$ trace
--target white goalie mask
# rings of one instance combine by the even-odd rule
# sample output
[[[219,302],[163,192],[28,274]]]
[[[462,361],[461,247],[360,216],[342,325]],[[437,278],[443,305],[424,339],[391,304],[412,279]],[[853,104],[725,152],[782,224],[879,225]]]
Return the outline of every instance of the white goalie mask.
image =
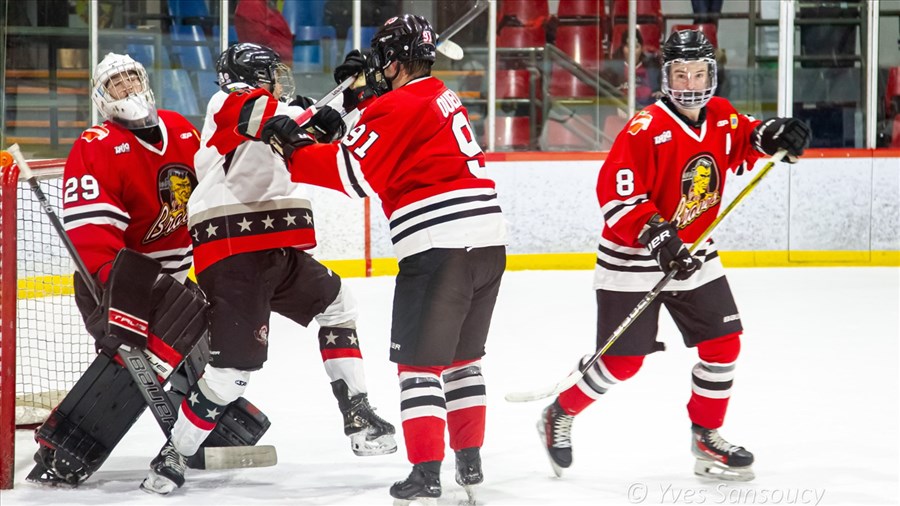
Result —
[[[157,126],[159,121],[153,93],[150,88],[147,74],[143,66],[127,55],[108,53],[97,66],[93,74],[91,97],[104,119],[111,120],[130,130]]]

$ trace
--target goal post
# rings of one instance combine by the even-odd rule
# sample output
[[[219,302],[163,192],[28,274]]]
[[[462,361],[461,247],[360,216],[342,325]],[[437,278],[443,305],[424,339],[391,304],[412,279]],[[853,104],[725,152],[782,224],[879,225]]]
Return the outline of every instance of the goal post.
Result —
[[[95,357],[92,339],[86,332],[74,301],[72,279],[74,268],[68,253],[42,212],[40,205],[26,182],[4,181],[0,178],[0,488],[11,488],[14,480],[15,429],[41,424]],[[31,166],[51,204],[60,215],[64,190],[62,178],[65,159],[31,161]]]

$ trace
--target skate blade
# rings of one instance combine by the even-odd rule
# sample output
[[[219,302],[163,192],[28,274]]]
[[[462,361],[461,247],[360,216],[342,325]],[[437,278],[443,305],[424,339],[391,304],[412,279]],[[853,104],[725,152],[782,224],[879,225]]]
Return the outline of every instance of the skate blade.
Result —
[[[741,467],[730,467],[718,462],[704,459],[697,459],[695,465],[694,474],[704,478],[723,481],[730,481],[745,482],[753,480],[755,476],[751,466]]]
[[[475,485],[464,485],[463,487],[467,495],[467,499],[459,501],[459,506],[476,506],[477,504],[475,493]]]
[[[554,473],[557,478],[561,478],[563,473],[563,468],[556,463],[552,457],[546,445],[546,434],[544,427],[543,419],[538,421],[536,426],[540,439],[541,445],[544,451],[547,456],[552,468]]]
[[[151,469],[149,474],[141,484],[140,489],[150,494],[167,495],[179,487],[171,480],[158,474]]]
[[[37,465],[26,477],[25,481],[31,483],[42,486],[49,487],[69,488],[73,489],[77,487],[77,484],[74,484],[61,479],[54,475],[48,470],[44,469],[42,465]]]
[[[391,454],[397,452],[397,444],[392,434],[384,435],[369,441],[366,437],[366,431],[361,431],[350,435],[351,443],[351,448],[354,454],[358,456],[371,456]]]
[[[204,469],[211,470],[263,467],[269,467],[277,464],[277,453],[275,447],[270,445],[255,446],[211,447],[204,448]]]

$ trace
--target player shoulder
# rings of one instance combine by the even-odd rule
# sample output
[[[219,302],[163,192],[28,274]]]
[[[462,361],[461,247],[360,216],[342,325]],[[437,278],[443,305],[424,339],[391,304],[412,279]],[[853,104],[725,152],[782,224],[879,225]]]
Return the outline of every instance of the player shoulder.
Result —
[[[664,124],[667,120],[668,116],[664,110],[657,104],[651,104],[634,115],[627,123],[625,128],[631,136],[642,137],[653,136],[657,134],[660,129],[667,128]]]
[[[170,135],[183,140],[193,138],[199,139],[199,135],[194,125],[183,116],[175,111],[163,110],[159,110],[160,124],[165,126]]]
[[[707,114],[713,113],[717,116],[727,116],[731,114],[736,114],[737,112],[735,108],[730,101],[722,97],[714,96],[709,101],[706,106]]]

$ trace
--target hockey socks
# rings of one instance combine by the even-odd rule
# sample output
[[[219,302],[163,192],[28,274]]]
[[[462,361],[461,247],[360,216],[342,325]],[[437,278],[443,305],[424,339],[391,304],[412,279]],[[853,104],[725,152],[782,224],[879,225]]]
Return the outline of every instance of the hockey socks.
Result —
[[[446,422],[446,404],[442,387],[438,376],[441,368],[437,367],[432,368],[398,365],[401,394],[401,417],[408,458],[412,464],[434,461],[442,462],[444,455],[444,433]]]
[[[450,447],[456,451],[468,448],[480,448],[483,444],[485,428],[486,408],[486,391],[484,379],[481,370],[481,360],[454,363],[442,373],[445,394]]]
[[[332,326],[321,326],[318,333],[319,346],[323,364],[331,382],[342,380],[346,384],[348,392],[351,397],[367,391],[364,370],[359,342],[355,328],[348,328]]]
[[[643,362],[644,356],[616,356],[604,355],[589,369],[575,385],[559,395],[559,404],[567,415],[576,415],[582,411],[608,391],[615,384],[630,378],[639,370]],[[579,362],[579,369],[591,356],[586,356]]]
[[[690,419],[695,424],[710,429],[716,429],[722,426],[727,409],[735,373],[735,363],[740,351],[740,344],[739,333],[699,343],[697,347],[700,360],[694,367],[692,371],[692,394],[687,406]]]

